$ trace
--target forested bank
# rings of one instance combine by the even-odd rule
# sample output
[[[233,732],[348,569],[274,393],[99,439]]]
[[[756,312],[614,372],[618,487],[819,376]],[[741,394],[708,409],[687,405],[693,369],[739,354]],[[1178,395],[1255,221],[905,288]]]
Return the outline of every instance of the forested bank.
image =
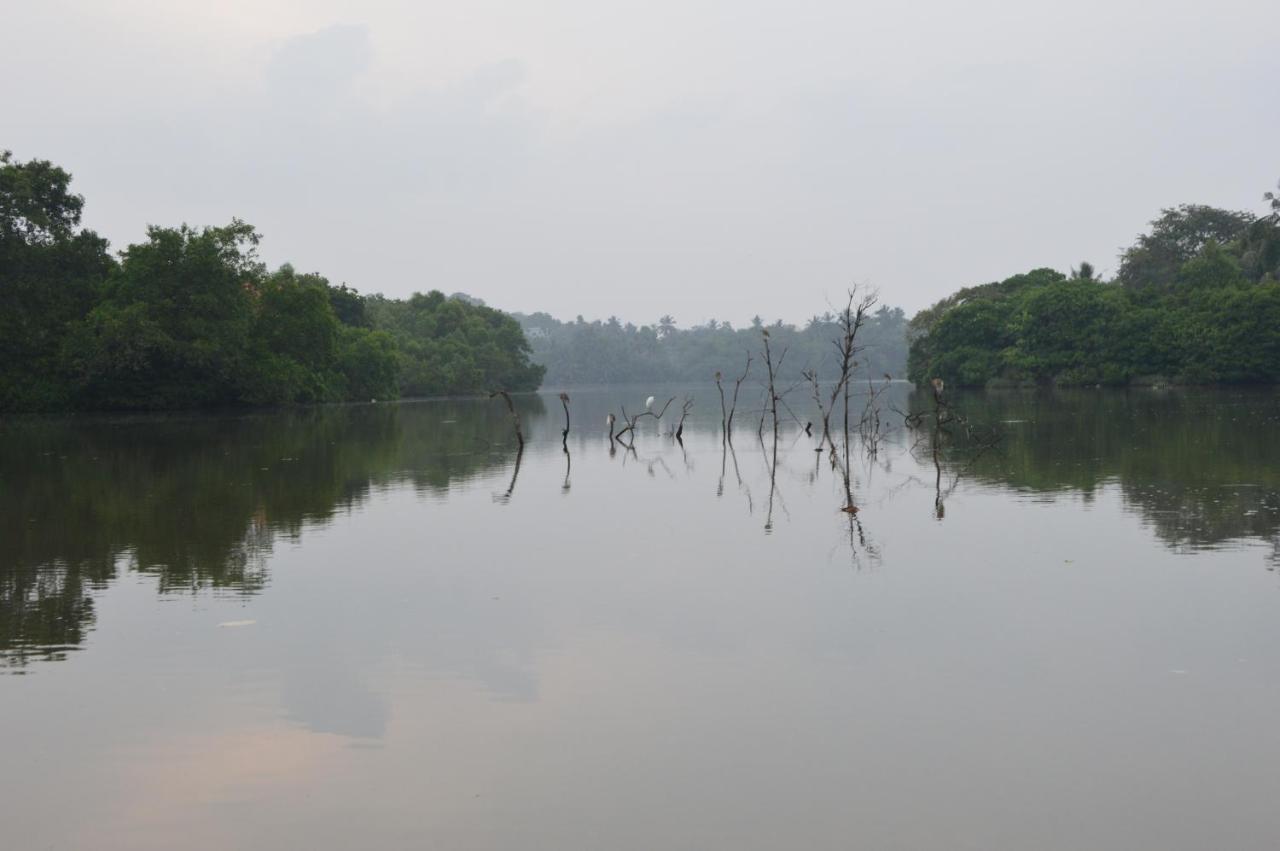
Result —
[[[531,344],[533,360],[546,367],[546,383],[558,385],[672,381],[677,382],[709,381],[717,371],[732,375],[744,365],[745,353],[759,350],[762,329],[768,331],[777,351],[788,350],[779,379],[792,382],[801,378],[801,370],[816,369],[821,380],[835,379],[840,374],[830,342],[840,336],[837,313],[830,311],[812,317],[802,328],[776,321],[767,325],[758,317],[742,329],[714,320],[684,330],[668,314],[652,325],[637,326],[612,317],[607,320],[561,322],[545,313],[515,314]],[[904,378],[906,368],[906,317],[900,308],[883,307],[868,313],[859,334],[861,350],[855,376]]]
[[[788,351],[778,380],[796,381],[809,369],[822,381],[838,377],[829,342],[837,335],[837,315],[829,311],[798,326],[756,319],[740,329],[716,320],[682,329],[671,315],[641,326],[617,319],[560,321],[544,313],[509,315],[463,295],[433,291],[403,299],[366,295],[287,265],[271,270],[257,258],[258,232],[238,219],[222,227],[149,227],[143,240],[116,253],[94,232],[80,226],[84,199],[71,191],[71,175],[46,160],[17,161],[0,153],[0,411],[139,410],[249,406],[534,390],[543,382],[556,387],[631,382],[693,382],[736,373],[766,330],[777,349]],[[920,384],[936,377],[962,387],[1012,383],[1102,384],[1280,382],[1280,193],[1265,193],[1271,211],[1261,216],[1192,204],[1165,210],[1123,255],[1114,279],[1099,277],[1088,263],[1066,273],[1044,268],[960,291],[907,320],[901,309],[882,306],[866,315],[854,377],[905,376]]]
[[[997,383],[1122,384],[1137,383],[1267,383],[1280,381],[1280,193],[1265,193],[1271,211],[1262,216],[1195,205],[1166,209],[1123,255],[1114,280],[1101,280],[1087,262],[1067,275],[1051,269],[1038,269],[997,282],[965,288],[914,316],[909,325],[909,377],[918,384],[936,377],[957,385],[980,386]]]
[[[543,370],[529,361],[529,347],[517,322],[496,310],[433,292],[403,300],[363,296],[345,285],[335,286],[318,274],[300,274],[287,265],[271,272],[256,256],[259,234],[238,220],[224,227],[148,227],[145,240],[112,255],[105,240],[80,225],[84,199],[70,190],[71,175],[47,161],[18,162],[6,151],[0,155],[0,410],[161,409],[283,404],[482,392],[494,387],[528,391],[538,387]]]

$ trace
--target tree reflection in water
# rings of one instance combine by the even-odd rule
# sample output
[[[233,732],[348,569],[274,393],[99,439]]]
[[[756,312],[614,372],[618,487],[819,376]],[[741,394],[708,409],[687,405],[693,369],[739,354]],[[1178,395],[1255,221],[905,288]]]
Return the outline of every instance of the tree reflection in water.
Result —
[[[95,595],[128,571],[151,576],[160,595],[212,592],[252,596],[268,586],[270,557],[277,539],[296,540],[383,489],[407,488],[430,498],[487,473],[501,477],[494,503],[511,504],[518,488],[546,486],[520,480],[524,452],[517,448],[511,416],[502,402],[481,399],[324,408],[246,416],[14,419],[0,421],[0,665],[21,672],[34,661],[59,659],[83,644],[96,623]],[[735,486],[749,516],[756,508],[752,485],[768,488],[763,529],[776,536],[788,521],[782,494],[788,475],[803,488],[832,488],[831,510],[853,562],[881,557],[864,524],[876,525],[867,506],[884,515],[889,494],[914,486],[933,490],[935,516],[944,517],[948,496],[969,488],[1051,499],[1073,494],[1090,503],[1103,488],[1118,491],[1124,507],[1170,549],[1192,551],[1246,541],[1265,543],[1268,568],[1280,567],[1280,453],[1273,438],[1280,416],[1280,396],[1271,390],[988,392],[947,397],[957,417],[970,424],[1001,426],[997,444],[972,440],[973,430],[880,433],[870,453],[855,429],[848,453],[828,447],[788,419],[772,440],[757,432],[764,472],[744,475],[733,441],[724,438],[720,412],[691,410],[680,441],[672,433],[629,433],[621,445],[621,468],[639,465],[649,477],[672,483],[696,479],[698,453],[721,452],[715,497]],[[546,456],[539,443],[560,442],[565,467],[556,487],[569,498],[575,459],[589,478],[593,463],[618,456],[618,441],[579,429],[566,436],[541,396],[514,397],[537,463]],[[885,404],[922,422],[936,414],[934,395],[894,385]],[[602,423],[617,406],[618,392],[575,392],[575,421]],[[879,476],[880,503],[868,503],[872,476]]]
[[[503,466],[514,453],[504,411],[467,400],[417,404],[342,406],[240,417],[20,418],[0,423],[0,629],[0,664],[21,669],[34,659],[59,658],[82,643],[95,622],[94,594],[127,570],[153,576],[161,595],[208,590],[252,596],[267,585],[267,562],[276,538],[298,539],[307,525],[324,525],[337,513],[355,508],[377,489],[407,485],[421,493],[445,492],[453,484]],[[518,403],[534,416],[544,409],[539,397],[524,397]]]

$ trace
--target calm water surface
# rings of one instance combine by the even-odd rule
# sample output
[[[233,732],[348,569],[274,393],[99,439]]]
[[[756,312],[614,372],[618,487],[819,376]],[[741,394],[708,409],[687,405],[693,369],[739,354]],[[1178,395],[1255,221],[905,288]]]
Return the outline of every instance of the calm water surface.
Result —
[[[421,402],[250,416],[0,420],[0,845],[7,849],[437,848],[442,849],[1275,849],[1280,841],[1280,456],[1280,395],[1271,390],[985,394],[958,400],[971,422],[999,425],[1003,440],[991,450],[946,443],[936,470],[929,437],[892,427],[873,459],[855,449],[850,467],[858,515],[843,514],[844,482],[794,423],[783,429],[776,452],[743,420],[730,452],[721,444],[715,388],[699,388],[682,446],[648,421],[630,450],[610,451],[602,421],[622,401],[634,410],[654,388],[575,391],[568,454],[560,446],[561,409],[554,395],[518,399],[531,443],[517,460],[506,410],[489,400]],[[889,401],[904,411],[926,404],[900,387]]]

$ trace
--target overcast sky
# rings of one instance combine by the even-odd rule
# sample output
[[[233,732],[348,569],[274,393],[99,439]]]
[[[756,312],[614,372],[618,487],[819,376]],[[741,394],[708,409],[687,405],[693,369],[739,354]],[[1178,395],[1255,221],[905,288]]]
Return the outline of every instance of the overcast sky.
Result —
[[[1111,273],[1118,253],[1162,207],[1191,201],[1258,211],[1280,174],[1280,3],[1269,0],[1076,0],[1060,3],[925,0],[875,4],[830,0],[635,0],[462,0],[446,3],[411,0],[0,0],[0,147],[63,164],[87,199],[85,222],[121,248],[143,236],[145,224],[220,224],[237,215],[260,228],[263,258],[397,297],[419,290],[466,291],[504,309],[649,321],[670,312],[683,327],[712,317],[740,322],[755,314],[794,321],[827,308],[851,281],[878,286],[884,301],[913,311],[956,289],[1047,264],[1063,269],[1084,259]]]

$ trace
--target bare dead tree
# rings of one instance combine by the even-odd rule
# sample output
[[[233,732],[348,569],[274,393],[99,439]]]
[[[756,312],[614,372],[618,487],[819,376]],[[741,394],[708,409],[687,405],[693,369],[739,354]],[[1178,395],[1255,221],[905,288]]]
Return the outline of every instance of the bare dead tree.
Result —
[[[719,394],[722,411],[722,435],[727,431],[727,410],[725,393],[722,383],[722,374],[720,370],[716,370],[714,374],[714,380]]]
[[[822,392],[817,370],[810,368],[801,372],[802,377],[810,383],[813,400],[818,410],[823,429],[816,452],[821,453],[823,449],[823,443],[831,441],[829,420],[831,411],[824,405]],[[811,428],[806,430],[807,435],[811,433]]]
[[[567,438],[570,431],[570,417],[569,404],[570,400],[568,394],[563,391],[559,393],[559,400],[561,401],[565,415],[565,425],[562,434],[562,445],[567,449]]]
[[[964,416],[955,410],[945,395],[945,382],[940,378],[935,378],[930,382],[932,406],[930,410],[913,412],[904,416],[904,426],[917,431],[928,422],[927,433],[917,438],[912,448],[913,455],[923,442],[927,441],[931,460],[935,471],[935,517],[940,520],[945,517],[945,500],[957,487],[965,472],[984,454],[999,444],[1002,435],[996,428],[975,426]],[[960,469],[952,462],[949,483],[944,487],[944,470],[947,466],[948,448],[960,450],[968,460]]]
[[[673,402],[675,397],[670,397],[658,412],[650,410],[646,410],[634,416],[628,415],[624,405],[621,409],[622,413],[622,418],[625,423],[624,427],[617,432],[615,438],[619,440],[627,433],[631,433],[634,435],[635,428],[639,420],[645,417],[651,417],[659,422],[671,403]]]
[[[525,444],[525,440],[522,429],[521,421],[509,392],[505,390],[494,390],[489,395],[490,400],[496,396],[501,396],[505,402],[508,410],[513,421],[514,428],[518,443],[519,448],[522,450]]]
[[[935,517],[941,521],[945,515],[945,506],[942,488],[942,474],[941,447],[944,424],[949,424],[953,417],[950,406],[943,398],[945,384],[941,378],[934,378],[931,382],[934,404],[934,414],[933,437],[931,441],[932,457],[935,468]]]
[[[828,457],[832,470],[836,472],[841,476],[845,497],[844,503],[841,509],[851,517],[850,531],[854,528],[852,519],[859,510],[855,503],[853,495],[852,474],[849,454],[847,450],[841,455],[829,431],[823,435],[830,449]],[[821,414],[828,415],[829,411],[824,409],[821,399],[821,394],[816,379],[811,378],[815,400]],[[821,441],[817,451],[822,452]]]
[[[878,455],[879,446],[883,437],[880,398],[889,388],[892,380],[890,374],[883,374],[884,381],[877,386],[868,376],[868,395],[859,424],[859,434],[865,451],[872,459]]]
[[[856,356],[866,347],[858,344],[857,337],[865,322],[867,314],[878,301],[878,294],[873,291],[864,292],[859,296],[856,286],[848,290],[846,305],[837,318],[841,336],[833,342],[836,347],[841,378],[831,396],[831,409],[839,396],[843,398],[843,418],[844,448],[847,464],[850,425],[849,418],[850,386],[853,369],[856,365]]]
[[[823,430],[818,449],[825,443],[835,453],[837,449],[832,433],[830,419],[837,409],[837,403],[843,402],[843,427],[845,455],[848,455],[850,424],[849,408],[852,373],[857,364],[856,357],[865,347],[856,342],[858,335],[866,321],[866,315],[878,300],[877,294],[873,292],[863,293],[860,298],[855,287],[848,291],[846,305],[836,319],[841,335],[832,341],[837,353],[838,375],[825,400],[817,370],[810,368],[802,372],[803,379],[809,383],[813,399],[818,410]]]
[[[784,347],[775,364],[773,359],[769,331],[765,328],[762,332],[763,349],[767,375],[765,412],[769,415],[772,421],[772,427],[776,442],[779,425],[778,412],[778,406],[787,391],[780,392],[777,385],[777,375],[783,365],[788,349]],[[759,431],[763,432],[764,413],[762,413],[761,424]]]
[[[786,401],[786,397],[799,386],[801,382],[797,382],[784,389],[779,395],[778,402],[796,425],[801,428],[806,428],[806,424],[795,412]],[[810,423],[809,428],[812,428]]]
[[[777,383],[778,374],[785,360],[787,349],[784,347],[775,364],[773,357],[770,335],[766,328],[761,331],[766,374],[765,401],[763,406],[758,434],[763,449],[763,429],[765,417],[770,416],[772,428],[772,455],[766,451],[770,474],[770,488],[768,497],[765,530],[766,534],[771,533],[777,474],[779,429],[778,406],[785,392],[780,392]]]
[[[682,405],[681,415],[676,429],[674,434],[677,441],[683,446],[682,437],[684,423],[693,405],[693,397],[686,397]]]
[[[736,408],[740,387],[749,374],[752,361],[752,356],[748,350],[742,375],[735,379],[732,399],[732,403],[726,408],[724,388],[721,383],[722,375],[718,370],[715,374],[715,378],[720,397],[722,408],[722,430],[726,439],[731,439],[733,420]]]
[[[852,475],[848,460],[848,456],[846,454],[843,465],[838,463],[836,466],[841,474],[845,496],[845,503],[840,510],[851,516],[856,515],[860,509],[856,505],[853,494]]]

